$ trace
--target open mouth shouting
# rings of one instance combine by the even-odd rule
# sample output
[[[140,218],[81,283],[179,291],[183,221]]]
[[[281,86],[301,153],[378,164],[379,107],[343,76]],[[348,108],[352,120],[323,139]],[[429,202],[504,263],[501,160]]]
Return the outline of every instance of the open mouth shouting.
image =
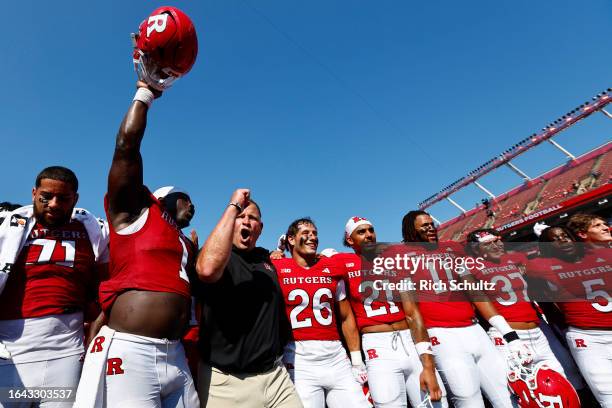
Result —
[[[252,231],[249,229],[244,227],[240,229],[241,239],[244,241],[248,241],[252,234]]]

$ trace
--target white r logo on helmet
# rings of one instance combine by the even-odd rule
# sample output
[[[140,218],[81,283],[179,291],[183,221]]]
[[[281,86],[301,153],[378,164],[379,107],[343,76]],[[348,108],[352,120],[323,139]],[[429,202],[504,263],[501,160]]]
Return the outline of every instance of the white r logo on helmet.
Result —
[[[560,407],[558,408],[563,408],[563,402],[560,395],[552,396],[539,393],[539,395],[538,399],[543,403],[548,403],[545,407],[555,408]]]
[[[159,14],[161,15],[156,15],[148,17],[147,32],[147,37],[150,37],[151,32],[154,30],[159,33],[163,32],[165,30],[167,23],[168,14]]]

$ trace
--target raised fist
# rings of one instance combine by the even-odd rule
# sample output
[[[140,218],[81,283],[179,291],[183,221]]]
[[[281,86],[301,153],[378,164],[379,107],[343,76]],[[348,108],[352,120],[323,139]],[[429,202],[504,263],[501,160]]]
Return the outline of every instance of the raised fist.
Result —
[[[248,189],[237,189],[232,195],[230,201],[230,203],[235,203],[240,206],[243,210],[249,205],[250,201],[250,190]]]
[[[160,97],[161,97],[163,92],[154,88],[150,86],[146,83],[142,81],[138,80],[136,84],[136,88],[145,88],[150,90],[153,94],[155,98],[156,99]]]

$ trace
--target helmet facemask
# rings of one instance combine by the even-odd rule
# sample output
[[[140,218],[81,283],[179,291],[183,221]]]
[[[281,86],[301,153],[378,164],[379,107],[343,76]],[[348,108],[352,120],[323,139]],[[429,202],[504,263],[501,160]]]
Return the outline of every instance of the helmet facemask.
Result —
[[[168,68],[160,68],[149,55],[136,47],[137,34],[132,33],[131,35],[134,48],[133,59],[134,67],[139,80],[144,82],[148,85],[157,90],[162,92],[171,87],[172,85],[181,75]]]

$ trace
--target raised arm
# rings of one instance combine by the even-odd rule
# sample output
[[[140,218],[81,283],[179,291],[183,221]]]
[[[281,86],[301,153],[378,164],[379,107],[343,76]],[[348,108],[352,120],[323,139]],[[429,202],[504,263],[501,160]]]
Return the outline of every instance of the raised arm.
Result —
[[[146,197],[143,182],[143,166],[140,147],[146,126],[148,108],[154,98],[162,94],[157,91],[153,91],[143,82],[138,81],[137,85],[138,89],[136,95],[121,124],[117,135],[115,149],[111,166],[108,177],[108,188],[107,193],[109,220],[115,229],[121,229],[135,220],[146,206]]]
[[[198,277],[204,282],[210,283],[218,281],[222,276],[229,259],[232,248],[235,220],[241,212],[239,208],[244,209],[249,205],[250,190],[246,189],[238,189],[233,194],[230,200],[231,205],[227,206],[221,218],[208,238],[198,256],[196,266]]]

